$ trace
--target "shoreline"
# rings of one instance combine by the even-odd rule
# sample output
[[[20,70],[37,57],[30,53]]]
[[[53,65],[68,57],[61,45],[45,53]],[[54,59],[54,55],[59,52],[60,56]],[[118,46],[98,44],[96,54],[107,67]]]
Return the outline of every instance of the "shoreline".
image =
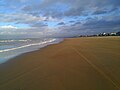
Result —
[[[120,37],[112,37],[114,38],[108,37],[104,37],[108,39],[94,37],[94,38],[89,37],[87,38],[76,38],[64,39],[63,41],[56,44],[52,44],[35,51],[25,53],[18,56],[0,65],[0,74],[1,72],[0,79],[0,90],[19,90],[17,89],[26,90],[77,90],[107,90],[118,90],[120,87],[120,77],[119,79],[120,73],[118,72],[120,69],[120,59],[119,61],[120,56],[119,55],[120,51],[119,50],[120,48],[119,43]]]
[[[36,50],[30,51],[23,53],[11,58],[6,60],[5,62],[1,63],[0,64],[1,65],[6,63],[16,58],[18,58],[25,55],[25,54],[35,52],[50,46],[53,45],[59,44],[63,42],[65,41],[63,40],[71,39],[75,38],[73,37],[74,38],[62,38],[64,39],[56,43],[50,44],[46,46],[39,48]],[[113,38],[111,37],[116,38],[120,37],[120,36],[103,36],[101,37],[75,37],[76,38]]]
[[[10,61],[8,60],[13,60],[15,58],[20,57],[25,54],[30,53],[41,50],[42,49],[55,44],[58,44],[64,41],[64,39],[60,39],[60,40],[53,43],[47,45],[39,48],[35,50],[25,52],[17,55],[11,58],[5,60],[4,62],[0,63],[0,65],[4,64],[8,62]]]

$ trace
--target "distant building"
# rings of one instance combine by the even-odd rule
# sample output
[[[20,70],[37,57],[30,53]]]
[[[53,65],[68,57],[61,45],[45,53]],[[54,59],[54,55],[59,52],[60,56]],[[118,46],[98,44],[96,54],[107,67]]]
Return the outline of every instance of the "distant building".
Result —
[[[90,37],[103,36],[120,36],[120,31],[118,32],[106,33],[104,32],[99,34],[91,35],[80,35],[77,37]]]
[[[120,32],[117,32],[116,35],[119,36],[120,36]]]
[[[113,32],[109,34],[112,36],[116,36],[116,34],[117,33]]]

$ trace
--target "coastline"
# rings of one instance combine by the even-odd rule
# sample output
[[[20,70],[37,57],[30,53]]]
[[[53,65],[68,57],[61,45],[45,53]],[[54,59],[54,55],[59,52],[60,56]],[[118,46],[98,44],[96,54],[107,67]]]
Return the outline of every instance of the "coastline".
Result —
[[[91,89],[98,90],[118,90],[119,88],[120,80],[119,75],[120,77],[119,69],[120,69],[119,65],[120,61],[118,59],[120,58],[119,54],[119,50],[120,48],[119,44],[120,37],[112,37],[114,38],[108,37],[104,37],[102,38],[96,37],[90,38],[75,38],[65,39],[61,42],[57,44],[47,45],[49,46],[44,47],[39,50],[34,51],[25,53],[7,61],[7,62],[0,65],[0,74],[1,72],[0,79],[0,90],[19,90],[17,89],[24,90],[80,90],[78,89],[86,90],[93,90]],[[107,40],[105,39],[103,38],[107,38]]]
[[[5,63],[8,62],[8,61],[20,56],[21,56],[28,53],[36,51],[48,46],[53,44],[57,44],[63,41],[65,39],[55,39],[57,40],[46,44],[42,46],[39,45],[39,47],[34,46],[37,48],[32,49],[28,48],[31,50],[26,50],[19,53],[15,55],[14,55],[11,57],[4,59],[0,62],[0,65]],[[23,45],[22,47],[24,47]],[[14,49],[13,47],[12,49]],[[41,43],[41,45],[42,45],[42,44]],[[28,47],[29,47],[29,46],[28,45]],[[19,47],[18,46],[18,48],[19,48]],[[20,49],[21,49],[21,48],[20,47]],[[26,49],[26,48],[25,47],[25,49]],[[16,53],[17,53],[17,52],[16,51]]]

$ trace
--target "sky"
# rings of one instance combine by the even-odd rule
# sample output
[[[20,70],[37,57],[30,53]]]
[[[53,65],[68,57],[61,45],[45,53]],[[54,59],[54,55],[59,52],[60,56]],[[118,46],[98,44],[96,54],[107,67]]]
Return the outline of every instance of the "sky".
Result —
[[[120,0],[0,0],[0,37],[49,37],[69,37],[81,35],[85,35],[96,34],[104,32],[115,32],[120,31]]]

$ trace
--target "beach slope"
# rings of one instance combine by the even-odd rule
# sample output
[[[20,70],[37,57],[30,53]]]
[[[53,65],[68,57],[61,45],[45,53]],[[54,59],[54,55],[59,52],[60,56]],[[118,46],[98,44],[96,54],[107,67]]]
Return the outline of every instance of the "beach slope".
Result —
[[[0,90],[120,90],[120,37],[90,37],[88,38],[74,38],[66,39],[62,42],[58,44],[48,46],[40,50],[24,54],[13,59],[12,59],[5,63],[0,65]]]

